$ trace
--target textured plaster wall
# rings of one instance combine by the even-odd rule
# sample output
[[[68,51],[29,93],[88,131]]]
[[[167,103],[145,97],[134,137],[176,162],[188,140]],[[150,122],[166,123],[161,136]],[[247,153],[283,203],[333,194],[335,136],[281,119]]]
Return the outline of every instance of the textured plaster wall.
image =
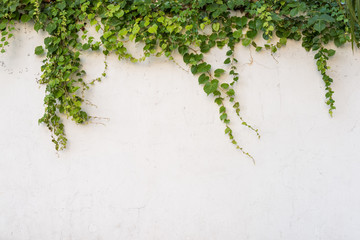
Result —
[[[17,31],[6,54],[0,55],[0,240],[121,240],[246,240],[316,240],[360,240],[360,151],[360,110],[359,51],[352,54],[350,46],[339,49],[331,62],[337,110],[333,118],[329,117],[324,100],[324,86],[313,59],[313,53],[304,52],[299,43],[290,42],[273,57],[267,52],[259,54],[241,47],[237,49],[241,79],[236,86],[244,118],[260,129],[262,140],[257,140],[255,135],[234,121],[233,128],[241,144],[256,157],[256,166],[232,146],[223,133],[224,129],[218,117],[218,110],[211,98],[207,97],[191,74],[162,58],[151,58],[146,63],[136,64],[117,61],[115,56],[109,57],[108,77],[91,89],[85,96],[98,107],[87,106],[89,114],[110,119],[98,121],[103,124],[77,125],[65,119],[69,141],[68,149],[57,156],[53,149],[48,130],[36,122],[43,114],[44,87],[39,87],[35,80],[40,76],[41,58],[34,55],[34,48],[42,43],[43,34],[37,35],[29,24]],[[83,54],[84,65],[90,79],[99,75],[103,69],[103,55],[94,53]],[[223,52],[214,49],[209,59],[220,66],[224,58]]]

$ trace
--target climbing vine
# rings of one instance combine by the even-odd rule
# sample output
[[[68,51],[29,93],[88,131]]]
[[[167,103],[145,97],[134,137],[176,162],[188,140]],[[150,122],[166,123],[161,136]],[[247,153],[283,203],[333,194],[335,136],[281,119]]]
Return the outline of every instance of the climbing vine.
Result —
[[[38,122],[46,125],[51,131],[56,150],[65,149],[67,142],[64,126],[61,120],[61,116],[69,117],[77,123],[86,123],[92,118],[81,108],[85,102],[84,92],[106,75],[106,71],[98,78],[92,81],[85,81],[85,72],[81,67],[80,55],[85,51],[102,51],[103,55],[116,54],[120,60],[129,60],[133,62],[140,62],[151,56],[164,56],[174,62],[174,54],[181,54],[184,63],[188,65],[206,94],[211,96],[219,107],[220,120],[224,123],[225,133],[235,147],[251,158],[250,154],[243,149],[235,138],[231,126],[230,111],[234,111],[242,124],[252,130],[260,138],[259,131],[242,119],[240,108],[240,104],[236,99],[236,83],[240,78],[236,59],[234,53],[237,44],[253,48],[257,51],[268,50],[272,55],[290,40],[301,41],[304,48],[308,51],[314,51],[315,62],[324,82],[326,103],[332,116],[335,106],[331,85],[333,80],[328,73],[328,59],[335,54],[335,50],[327,47],[329,42],[333,42],[337,48],[351,40],[346,9],[341,2],[326,0],[227,0],[68,0],[0,0],[0,28],[1,34],[0,51],[4,53],[14,33],[14,23],[32,21],[35,31],[46,31],[48,35],[44,40],[44,44],[35,48],[34,53],[44,58],[39,83],[46,86],[44,102],[45,112]],[[206,59],[207,54],[214,47],[227,49],[222,63],[229,67],[221,68],[210,65]],[[135,57],[126,46],[127,41],[140,42],[144,44],[142,57]],[[94,28],[101,36],[99,41],[89,34],[88,28]],[[354,32],[355,43],[359,42],[358,30]],[[259,36],[266,40],[265,44],[260,44]]]

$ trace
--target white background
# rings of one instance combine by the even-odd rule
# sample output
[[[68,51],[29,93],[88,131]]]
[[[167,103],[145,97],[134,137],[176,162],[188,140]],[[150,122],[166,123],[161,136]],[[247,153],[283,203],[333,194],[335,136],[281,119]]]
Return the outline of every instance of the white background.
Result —
[[[15,32],[15,36],[5,54],[0,55],[0,240],[82,240],[147,239],[162,240],[240,240],[311,240],[315,239],[334,240],[360,240],[360,152],[360,131],[359,124],[360,110],[359,51],[352,54],[350,45],[340,49],[330,62],[337,109],[333,118],[329,117],[324,97],[324,85],[313,58],[314,53],[305,51],[300,43],[290,42],[273,57],[268,52],[260,53],[239,46],[236,51],[239,62],[240,79],[236,87],[244,118],[259,129],[262,136],[261,140],[234,120],[233,129],[241,145],[255,157],[256,165],[232,146],[224,134],[224,127],[218,116],[218,109],[211,97],[207,97],[192,74],[163,58],[151,58],[144,63],[136,64],[117,60],[116,56],[109,57],[108,76],[86,93],[86,97],[97,107],[85,106],[91,115],[110,119],[99,120],[102,124],[77,125],[65,118],[66,130],[69,141],[68,148],[57,156],[46,126],[36,124],[43,113],[44,86],[39,87],[36,81],[41,74],[42,58],[34,54],[35,47],[42,44],[43,35],[35,33],[29,24]],[[89,53],[82,55],[89,80],[102,74],[104,58],[101,53]],[[212,50],[208,60],[220,68],[225,57],[224,51]]]

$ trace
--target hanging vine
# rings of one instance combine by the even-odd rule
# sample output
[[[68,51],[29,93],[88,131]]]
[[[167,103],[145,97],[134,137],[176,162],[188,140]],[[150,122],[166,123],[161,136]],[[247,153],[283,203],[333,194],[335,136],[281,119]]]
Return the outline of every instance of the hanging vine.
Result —
[[[103,55],[116,54],[120,60],[126,59],[135,62],[140,62],[151,56],[165,56],[172,61],[175,54],[182,54],[184,63],[188,65],[206,94],[212,96],[219,107],[220,119],[225,124],[225,133],[233,144],[246,155],[252,158],[239,144],[233,134],[229,112],[233,110],[243,125],[251,129],[260,138],[259,131],[243,120],[240,109],[240,103],[236,101],[236,92],[235,85],[240,76],[237,70],[237,60],[234,56],[235,46],[239,44],[255,48],[257,52],[265,49],[273,53],[286,44],[288,39],[302,42],[302,46],[308,51],[314,51],[316,63],[325,85],[325,98],[331,116],[335,108],[331,85],[333,80],[328,73],[328,59],[335,54],[335,50],[327,47],[328,42],[334,42],[336,48],[350,41],[349,26],[346,11],[338,1],[320,0],[255,0],[251,1],[239,0],[130,0],[0,0],[0,29],[1,33],[0,50],[3,54],[13,35],[15,22],[33,22],[35,31],[46,31],[48,35],[44,40],[44,44],[35,48],[35,54],[44,57],[39,83],[46,86],[44,102],[45,112],[38,122],[46,125],[51,131],[56,150],[65,149],[67,141],[61,116],[69,117],[77,123],[84,123],[92,119],[82,108],[85,100],[83,94],[96,80],[87,83],[84,79],[85,73],[81,65],[80,56],[83,51],[102,51]],[[210,65],[206,60],[206,54],[214,47],[228,49],[223,63],[229,66],[225,69]],[[126,41],[143,42],[143,57],[135,58],[126,47]],[[88,27],[93,27],[101,36],[99,42],[87,32]],[[259,35],[268,42],[262,45],[255,39]],[[227,75],[230,81],[220,80],[221,75]],[[355,30],[355,40],[360,38]],[[226,106],[232,106],[231,110]]]

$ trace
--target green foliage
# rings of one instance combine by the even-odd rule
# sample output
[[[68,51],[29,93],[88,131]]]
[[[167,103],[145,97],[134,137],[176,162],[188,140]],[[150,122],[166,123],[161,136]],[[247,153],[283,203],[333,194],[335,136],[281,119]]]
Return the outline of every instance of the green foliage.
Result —
[[[36,55],[40,55],[44,53],[44,50],[42,46],[39,46],[35,48],[35,53]]]
[[[133,62],[140,62],[151,56],[165,56],[172,62],[174,53],[182,55],[184,63],[190,67],[192,74],[198,75],[198,81],[207,95],[211,95],[219,108],[220,120],[225,124],[225,133],[233,144],[246,155],[252,158],[235,140],[230,124],[230,114],[227,106],[231,106],[243,125],[255,132],[260,137],[258,130],[246,123],[240,115],[240,103],[236,101],[236,91],[234,87],[239,78],[237,70],[237,60],[234,56],[235,46],[239,43],[247,47],[253,47],[258,51],[265,49],[274,53],[289,40],[301,41],[304,48],[308,51],[314,51],[316,63],[325,85],[326,100],[331,116],[335,108],[331,84],[333,80],[328,74],[327,60],[336,53],[325,46],[332,41],[338,47],[351,40],[349,29],[357,29],[357,25],[350,26],[345,9],[335,1],[321,0],[261,0],[255,1],[233,0],[226,1],[214,0],[96,0],[0,0],[0,29],[1,33],[0,48],[3,53],[13,32],[15,22],[32,22],[36,31],[42,30],[48,33],[43,45],[35,48],[35,55],[44,56],[40,84],[46,85],[45,112],[39,121],[50,129],[56,150],[60,150],[66,147],[67,139],[61,118],[62,114],[80,124],[88,122],[91,117],[82,109],[85,100],[82,94],[99,78],[89,83],[84,80],[85,73],[81,66],[80,56],[83,51],[102,51],[104,55],[116,54],[120,60],[127,59]],[[206,54],[214,47],[227,49],[224,63],[227,67],[221,68],[210,65],[206,60]],[[128,41],[144,42],[143,57],[136,58],[128,51],[124,43]],[[101,34],[100,41],[95,41],[93,37],[88,35],[85,24]],[[259,46],[259,35],[268,42]],[[353,34],[353,39],[358,42],[358,34]]]
[[[348,16],[350,28],[352,47],[353,49],[356,44],[359,48],[358,40],[359,38],[359,34],[360,14],[360,0],[342,0],[344,1],[337,0],[340,6],[345,6]]]

